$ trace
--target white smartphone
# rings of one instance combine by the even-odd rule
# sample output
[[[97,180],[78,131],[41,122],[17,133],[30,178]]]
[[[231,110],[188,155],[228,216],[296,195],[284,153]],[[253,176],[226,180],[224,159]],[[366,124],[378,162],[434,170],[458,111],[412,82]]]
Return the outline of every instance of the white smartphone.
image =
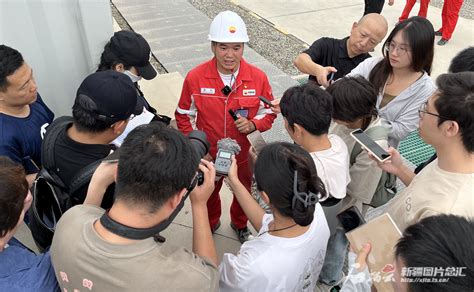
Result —
[[[381,162],[383,162],[387,160],[391,157],[389,153],[387,152],[379,145],[372,139],[361,129],[358,129],[354,131],[349,134],[364,148],[370,153],[378,160]]]

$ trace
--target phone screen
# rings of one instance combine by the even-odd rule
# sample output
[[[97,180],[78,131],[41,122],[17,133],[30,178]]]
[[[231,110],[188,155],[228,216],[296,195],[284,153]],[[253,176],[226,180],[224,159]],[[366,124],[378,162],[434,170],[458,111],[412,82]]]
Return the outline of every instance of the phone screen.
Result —
[[[348,232],[366,223],[364,219],[356,207],[353,206],[338,214],[337,216],[341,224],[345,231],[346,232]]]
[[[364,146],[364,147],[368,149],[382,161],[391,156],[379,145],[366,134],[363,130],[359,129],[357,130],[352,132],[352,135],[357,139],[355,140]]]

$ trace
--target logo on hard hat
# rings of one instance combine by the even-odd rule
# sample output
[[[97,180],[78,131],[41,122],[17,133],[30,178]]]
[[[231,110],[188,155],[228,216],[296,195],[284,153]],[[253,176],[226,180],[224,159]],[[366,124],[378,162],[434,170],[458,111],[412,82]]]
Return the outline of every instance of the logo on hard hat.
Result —
[[[228,30],[229,30],[230,33],[235,33],[236,31],[236,27],[234,26],[230,26]]]

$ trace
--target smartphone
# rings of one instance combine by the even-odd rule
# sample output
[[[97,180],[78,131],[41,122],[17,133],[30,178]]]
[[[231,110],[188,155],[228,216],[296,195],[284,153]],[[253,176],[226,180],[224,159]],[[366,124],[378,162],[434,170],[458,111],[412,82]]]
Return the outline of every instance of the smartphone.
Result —
[[[247,138],[250,143],[255,150],[256,153],[258,154],[267,144],[262,135],[260,131],[256,130],[255,131],[247,135]]]
[[[387,152],[379,145],[372,139],[361,129],[358,129],[354,131],[349,134],[370,153],[378,160],[381,162],[383,162],[387,160],[391,157],[389,153]]]
[[[330,84],[331,80],[332,82],[334,78],[334,74],[336,73],[333,72],[327,76],[327,79]]]
[[[119,154],[119,150],[115,150],[115,151],[111,153],[106,157],[103,160],[103,162],[111,163],[115,163],[118,162],[120,153]]]
[[[265,104],[271,107],[275,107],[274,106],[269,100],[262,96],[257,97]]]
[[[353,206],[341,212],[337,215],[337,217],[340,222],[346,233],[366,223],[363,217],[359,211],[355,206]]]

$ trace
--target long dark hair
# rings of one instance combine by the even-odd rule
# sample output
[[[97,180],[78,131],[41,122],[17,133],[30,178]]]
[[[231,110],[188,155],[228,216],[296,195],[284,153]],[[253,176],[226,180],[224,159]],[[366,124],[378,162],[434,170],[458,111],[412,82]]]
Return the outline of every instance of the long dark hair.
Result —
[[[375,66],[370,73],[369,77],[369,81],[373,84],[377,91],[382,91],[387,80],[393,69],[390,64],[389,57],[389,53],[387,53],[385,48],[387,47],[398,32],[402,31],[404,39],[408,42],[411,52],[411,66],[414,71],[419,72],[424,71],[430,74],[434,53],[434,38],[435,38],[433,25],[426,18],[415,16],[397,24],[383,44],[382,51],[384,59]]]
[[[95,72],[110,70],[114,70],[116,65],[120,64],[121,62],[124,66],[125,70],[127,70],[133,67],[122,60],[115,54],[111,48],[111,42],[109,41],[104,47],[104,49],[101,55],[100,64],[99,62],[98,68]]]
[[[273,207],[283,216],[292,218],[299,226],[307,226],[312,223],[315,207],[315,202],[306,206],[299,200],[294,200],[295,195],[294,188],[294,180],[296,175],[297,192],[313,193],[316,197],[319,193],[323,197],[327,195],[323,184],[321,180],[317,175],[315,164],[309,153],[297,145],[283,142],[266,145],[260,153],[256,162],[254,172],[258,190],[263,191],[267,194]]]

